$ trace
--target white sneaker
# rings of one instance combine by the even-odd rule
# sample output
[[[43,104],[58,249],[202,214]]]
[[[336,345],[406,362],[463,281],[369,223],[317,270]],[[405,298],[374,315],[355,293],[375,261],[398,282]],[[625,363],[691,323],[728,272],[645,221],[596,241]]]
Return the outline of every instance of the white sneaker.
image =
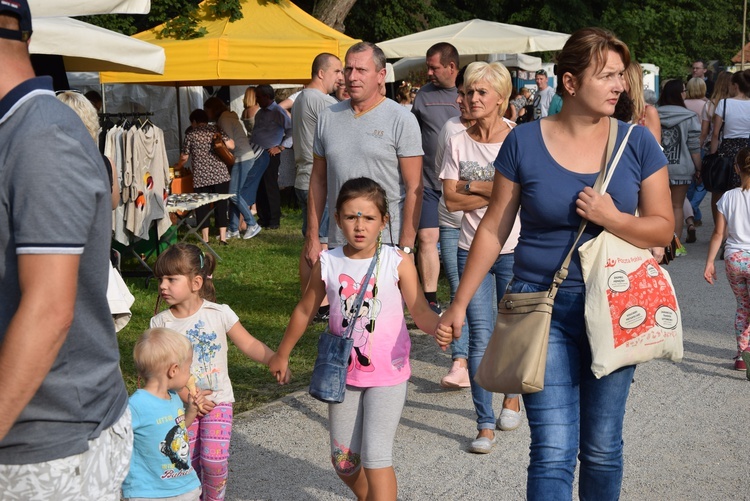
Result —
[[[226,234],[226,238],[227,240],[235,238],[239,238],[240,234],[240,232],[238,231],[233,231],[227,230]]]
[[[458,360],[454,360],[452,366],[447,375],[441,379],[440,386],[447,389],[464,388],[470,387],[470,382],[468,368],[462,367]]]
[[[248,228],[244,234],[242,238],[244,239],[248,239],[252,238],[260,233],[261,229],[262,229],[261,226],[256,223],[254,226]]]

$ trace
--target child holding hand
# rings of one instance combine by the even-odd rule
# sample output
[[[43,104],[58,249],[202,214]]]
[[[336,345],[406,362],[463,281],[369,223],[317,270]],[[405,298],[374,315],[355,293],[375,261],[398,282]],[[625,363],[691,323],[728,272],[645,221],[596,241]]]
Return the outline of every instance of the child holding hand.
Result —
[[[238,317],[229,306],[215,303],[215,290],[212,278],[216,263],[212,255],[203,253],[197,246],[180,243],[170,247],[158,257],[154,267],[154,272],[159,282],[159,295],[170,307],[151,318],[151,327],[167,327],[184,335],[192,345],[194,354],[191,370],[197,381],[197,388],[210,390],[210,394],[205,397],[198,416],[188,430],[192,452],[192,465],[201,480],[204,501],[223,500],[228,473],[229,444],[231,437],[234,395],[228,372],[227,354],[228,350],[227,336],[240,351],[256,362],[267,365],[274,353],[268,346],[251,335],[241,324]],[[181,395],[186,401],[189,393],[185,389]]]
[[[750,148],[741,148],[736,155],[734,167],[741,180],[741,186],[725,192],[716,204],[717,211],[714,230],[710,240],[704,272],[704,279],[713,285],[717,277],[714,261],[720,249],[723,239],[727,234],[724,252],[724,263],[726,275],[737,302],[737,306],[734,324],[737,350],[733,360],[734,370],[745,371],[747,379],[750,380],[750,290],[747,285],[750,280]]]
[[[188,382],[193,355],[192,344],[182,335],[169,329],[158,328],[145,331],[136,343],[133,356],[138,373],[145,381],[143,388],[137,390],[129,399],[134,435],[133,453],[129,472],[122,486],[124,500],[158,499],[162,500],[197,501],[201,492],[200,481],[190,463],[190,451],[187,429],[198,415],[198,408],[208,391],[188,395],[188,405],[186,409],[177,392],[183,390]]]
[[[332,463],[337,474],[359,499],[396,500],[397,482],[392,463],[392,449],[395,434],[405,402],[410,371],[410,340],[402,308],[405,303],[418,327],[434,336],[443,350],[452,340],[452,331],[439,325],[440,317],[431,310],[419,285],[416,268],[412,260],[395,247],[381,245],[381,234],[388,222],[388,211],[385,190],[370,178],[355,178],[344,183],[337,198],[335,218],[347,241],[344,246],[323,252],[313,268],[309,284],[300,302],[295,309],[277,352],[269,363],[270,370],[281,384],[289,381],[288,364],[290,352],[303,334],[325,295],[330,303],[329,329],[332,334],[342,335],[352,321],[354,342],[348,371],[346,395],[342,403],[328,405]],[[353,304],[362,287],[367,288],[359,311],[354,311]],[[372,258],[377,260],[371,279],[364,283]]]

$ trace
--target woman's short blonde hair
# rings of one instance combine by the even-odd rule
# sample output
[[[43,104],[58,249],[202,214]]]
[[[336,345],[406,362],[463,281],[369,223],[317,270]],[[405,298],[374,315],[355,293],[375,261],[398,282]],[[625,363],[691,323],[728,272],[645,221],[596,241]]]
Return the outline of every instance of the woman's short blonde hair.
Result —
[[[183,364],[191,355],[193,350],[191,342],[183,335],[171,329],[165,328],[152,328],[145,331],[136,342],[133,353],[134,361],[138,374],[142,377],[147,378],[156,376],[160,371],[168,369],[173,364]]]
[[[687,82],[686,87],[686,99],[702,99],[705,97],[707,88],[705,82],[702,78],[693,77]]]
[[[469,64],[464,75],[464,88],[468,89],[478,82],[485,81],[499,94],[502,99],[499,109],[500,116],[504,115],[507,108],[512,88],[512,82],[510,73],[504,65],[498,62],[489,63],[481,61],[477,61]]]
[[[98,115],[96,109],[93,105],[83,94],[72,91],[67,91],[57,94],[57,98],[76,112],[83,122],[96,144],[98,144],[98,138],[100,130]]]

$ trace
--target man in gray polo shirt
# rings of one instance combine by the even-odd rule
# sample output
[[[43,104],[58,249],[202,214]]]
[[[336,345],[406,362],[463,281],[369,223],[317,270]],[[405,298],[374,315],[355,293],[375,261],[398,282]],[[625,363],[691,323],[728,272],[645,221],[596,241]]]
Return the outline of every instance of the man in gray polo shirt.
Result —
[[[0,399],[0,495],[1,499],[76,500],[118,500],[120,485],[128,470],[133,443],[125,386],[120,372],[118,344],[106,297],[111,233],[111,199],[109,179],[101,156],[79,117],[53,95],[50,77],[35,78],[27,50],[32,20],[26,0],[1,0],[0,5],[0,209],[0,343],[0,373],[4,374]]]
[[[331,106],[320,113],[313,148],[314,156],[308,202],[308,230],[306,236],[305,252],[310,266],[316,262],[321,249],[318,233],[319,225],[327,199],[329,209],[334,210],[340,188],[347,179],[365,176],[377,181],[387,192],[391,224],[383,233],[383,242],[398,244],[406,254],[411,253],[415,241],[422,200],[422,152],[420,131],[415,117],[404,107],[380,94],[380,87],[385,78],[385,57],[381,49],[369,42],[361,42],[350,47],[346,54],[344,76],[350,99]],[[338,247],[346,242],[331,216],[328,235],[329,247]]]

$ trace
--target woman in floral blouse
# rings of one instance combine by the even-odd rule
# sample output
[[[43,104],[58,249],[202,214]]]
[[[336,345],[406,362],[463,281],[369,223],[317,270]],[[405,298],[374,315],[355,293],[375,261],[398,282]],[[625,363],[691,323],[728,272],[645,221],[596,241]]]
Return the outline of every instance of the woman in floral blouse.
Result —
[[[214,125],[208,123],[208,117],[204,109],[195,109],[190,116],[191,127],[187,130],[179,161],[175,167],[180,169],[191,156],[192,158],[193,187],[195,192],[227,194],[229,190],[230,173],[227,167],[212,150],[212,137],[219,129]],[[226,231],[228,223],[228,200],[220,200],[215,203],[215,210],[214,214],[216,226],[219,230],[220,243],[226,245]],[[201,222],[210,211],[210,205],[205,205],[196,209],[196,219]],[[203,239],[208,241],[209,237],[208,219],[201,226]],[[234,141],[222,132],[223,139],[229,149],[234,149]]]

